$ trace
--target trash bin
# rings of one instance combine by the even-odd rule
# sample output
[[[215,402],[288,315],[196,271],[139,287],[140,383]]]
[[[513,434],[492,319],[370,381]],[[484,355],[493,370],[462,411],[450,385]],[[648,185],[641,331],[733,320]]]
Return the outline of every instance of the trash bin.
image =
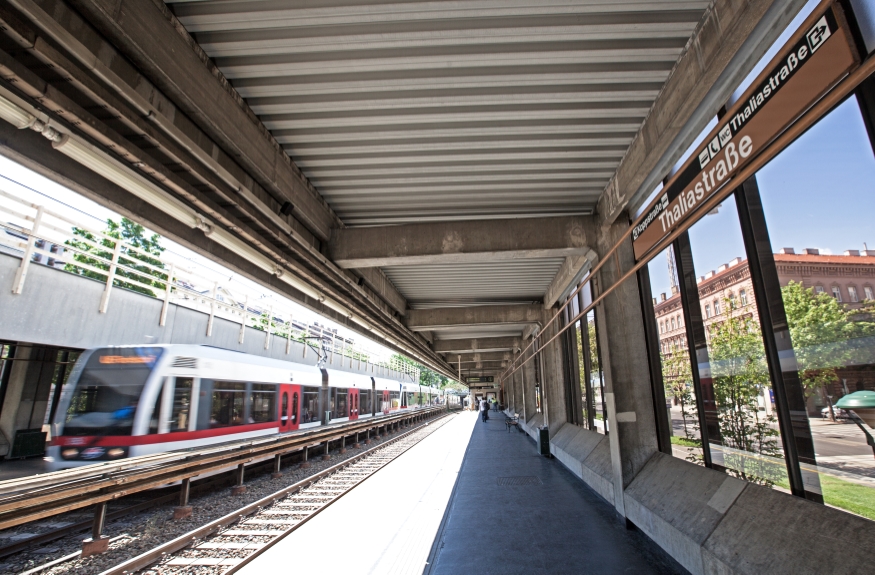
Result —
[[[537,445],[539,454],[547,457],[551,457],[549,441],[549,430],[547,426],[542,426],[537,429]]]

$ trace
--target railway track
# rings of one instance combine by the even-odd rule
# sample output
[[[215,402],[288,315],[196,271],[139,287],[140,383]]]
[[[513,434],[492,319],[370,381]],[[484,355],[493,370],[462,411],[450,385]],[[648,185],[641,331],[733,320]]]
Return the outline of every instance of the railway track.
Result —
[[[232,574],[318,514],[403,453],[421,441],[448,421],[448,417],[444,416],[420,425],[389,441],[241,508],[103,572],[99,575],[124,575],[138,572],[156,563],[156,569],[163,575],[183,575],[211,573]]]

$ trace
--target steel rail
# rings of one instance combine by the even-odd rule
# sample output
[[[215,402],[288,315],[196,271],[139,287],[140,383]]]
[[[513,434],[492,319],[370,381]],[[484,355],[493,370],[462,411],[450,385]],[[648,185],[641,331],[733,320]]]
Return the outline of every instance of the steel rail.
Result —
[[[591,303],[572,318],[548,340],[539,346],[540,350],[553,341],[593,309],[608,295],[648,263],[677,238],[695,224],[699,218],[713,209],[734,191],[737,182],[743,182],[754,174],[777,155],[783,149],[811,127],[835,106],[847,97],[862,81],[875,72],[875,57],[870,57],[854,71],[848,74],[769,144],[753,159],[733,177],[729,179],[705,202],[690,212],[684,223],[649,249],[649,257],[642,259],[596,297],[593,297]],[[544,326],[543,331],[555,321],[573,301],[573,297],[589,282],[601,268],[629,238],[632,230],[646,216],[646,212],[633,222],[630,227],[590,272],[586,280],[570,293],[566,302]],[[500,382],[504,381],[534,357],[535,351],[514,368],[515,359],[507,370],[500,375]],[[540,339],[536,336],[528,346],[519,353],[518,360]],[[621,271],[617,261],[617,274]]]
[[[290,495],[300,492],[321,480],[352,465],[357,462],[384,449],[418,431],[422,430],[425,425],[419,425],[390,440],[282,489],[176,538],[100,573],[100,575],[130,575],[158,561],[167,555],[172,554],[184,549],[190,545],[215,533],[221,528],[235,523]],[[234,572],[298,527],[328,507],[329,503],[316,510],[281,536],[276,538],[234,567],[228,573]],[[331,500],[333,504],[340,497]],[[449,414],[445,412],[442,418]],[[401,455],[403,451],[394,457]]]
[[[72,477],[62,474],[57,483],[47,483],[35,492],[31,490],[21,491],[0,498],[0,530],[95,504],[114,500],[124,496],[205,474],[232,468],[238,465],[340,439],[351,434],[442,412],[443,406],[352,423],[346,423],[334,428],[289,436],[274,436],[261,442],[251,440],[229,444],[219,448],[212,447],[206,450],[207,455],[202,451],[167,454],[169,458],[156,463],[152,456],[146,456],[139,466],[136,457],[126,461],[125,469],[118,471],[108,470],[102,466],[92,470],[82,469],[82,476]],[[51,479],[51,473],[45,479]]]

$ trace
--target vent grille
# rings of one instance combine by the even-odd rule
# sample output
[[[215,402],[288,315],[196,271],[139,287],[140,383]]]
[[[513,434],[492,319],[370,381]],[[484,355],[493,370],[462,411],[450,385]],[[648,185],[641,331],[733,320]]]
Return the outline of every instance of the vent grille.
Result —
[[[501,486],[513,486],[536,485],[542,485],[542,481],[537,476],[512,476],[508,477],[497,477],[497,484]]]
[[[197,369],[197,359],[190,357],[176,357],[172,363],[172,367],[176,368],[180,368]]]

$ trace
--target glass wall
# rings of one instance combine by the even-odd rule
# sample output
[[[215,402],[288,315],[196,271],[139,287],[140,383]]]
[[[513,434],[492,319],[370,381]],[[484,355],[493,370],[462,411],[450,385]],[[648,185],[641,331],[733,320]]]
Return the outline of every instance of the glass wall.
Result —
[[[875,238],[875,156],[864,114],[856,98],[851,96],[686,231],[666,251],[653,257],[647,266],[653,306],[644,313],[653,313],[662,381],[670,405],[673,453],[751,482],[800,495],[875,520],[874,421],[865,421],[865,410],[841,409],[846,401],[875,391],[875,298]],[[875,93],[875,82],[860,88]]]
[[[850,97],[757,173],[757,181],[791,344],[816,455],[816,463],[800,463],[806,483],[819,483],[825,503],[875,520],[875,457],[865,435],[873,435],[872,422],[861,421],[855,412],[837,407],[844,397],[856,392],[875,391],[875,228],[875,156],[857,98]]]
[[[578,382],[579,387],[577,392],[580,396],[580,425],[601,433],[606,433],[606,405],[604,401],[604,378],[602,374],[596,324],[595,313],[592,309],[584,318],[575,323],[576,334],[575,334]],[[572,297],[569,307],[571,311],[569,317],[575,317],[592,302],[590,284],[585,284],[578,294]]]
[[[774,395],[763,339],[766,335],[761,326],[735,198],[731,196],[690,228],[688,234],[688,248],[683,241],[676,242],[681,273],[695,279],[695,288],[687,281],[688,297],[699,313],[692,321],[701,322],[704,341],[695,342],[697,360],[689,367],[697,371],[700,382],[702,418],[712,463],[715,468],[725,468],[729,474],[756,483],[770,486],[787,482],[787,470],[783,455],[780,428],[775,414]],[[708,454],[703,454],[703,461],[707,461]]]
[[[675,250],[673,246],[665,250],[650,261],[647,275],[650,283],[651,303],[643,312],[651,315],[658,345],[651,348],[656,350],[657,373],[653,375],[656,380],[661,379],[665,397],[672,456],[698,463],[704,462],[701,440],[701,425],[699,417],[697,387],[693,380],[694,371],[682,298]]]

